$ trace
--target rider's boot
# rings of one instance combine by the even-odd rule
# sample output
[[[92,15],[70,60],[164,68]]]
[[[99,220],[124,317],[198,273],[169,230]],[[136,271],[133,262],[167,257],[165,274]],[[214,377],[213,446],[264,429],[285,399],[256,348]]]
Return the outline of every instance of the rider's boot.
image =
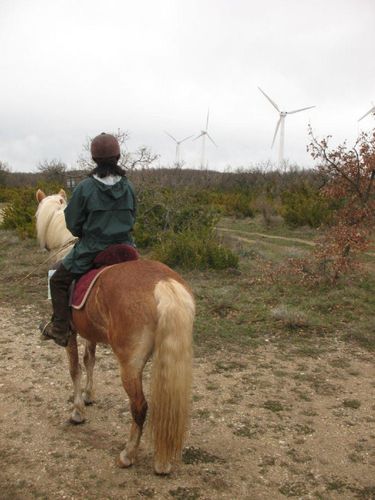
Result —
[[[50,280],[50,284],[53,312],[52,320],[41,326],[40,328],[44,339],[53,339],[56,344],[65,347],[68,345],[68,341],[71,334],[70,327],[69,289],[71,284],[77,277],[77,275],[69,271],[61,263]]]

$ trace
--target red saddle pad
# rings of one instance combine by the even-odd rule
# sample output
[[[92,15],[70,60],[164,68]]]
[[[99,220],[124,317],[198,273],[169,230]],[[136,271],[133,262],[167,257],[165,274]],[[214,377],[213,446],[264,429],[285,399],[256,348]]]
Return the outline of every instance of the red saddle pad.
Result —
[[[96,280],[103,271],[115,264],[138,259],[139,255],[137,251],[132,246],[124,244],[115,244],[117,245],[112,245],[98,254],[93,262],[93,268],[79,278],[74,287],[71,300],[71,306],[75,309],[81,309],[84,305],[89,294]]]

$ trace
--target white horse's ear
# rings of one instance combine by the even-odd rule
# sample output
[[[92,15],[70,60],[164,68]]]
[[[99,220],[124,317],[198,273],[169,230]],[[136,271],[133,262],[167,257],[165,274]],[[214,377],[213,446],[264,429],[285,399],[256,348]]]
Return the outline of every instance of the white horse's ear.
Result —
[[[58,194],[64,198],[65,200],[66,201],[67,201],[67,197],[66,193],[64,189],[61,189]]]
[[[36,193],[36,198],[39,204],[46,196],[46,195],[42,190],[38,189]]]

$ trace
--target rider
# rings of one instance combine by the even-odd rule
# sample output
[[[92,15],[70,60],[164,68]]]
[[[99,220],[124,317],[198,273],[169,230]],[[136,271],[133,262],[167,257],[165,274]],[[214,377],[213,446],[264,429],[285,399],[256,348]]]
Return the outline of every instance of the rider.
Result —
[[[67,347],[70,331],[69,288],[72,282],[90,269],[97,254],[112,244],[123,243],[134,245],[131,233],[134,225],[136,212],[136,200],[133,187],[126,177],[124,170],[117,164],[120,157],[120,147],[118,141],[113,135],[102,133],[93,139],[91,145],[91,154],[96,166],[91,172],[88,177],[77,185],[64,212],[67,227],[73,235],[79,238],[72,249],[64,258],[51,278],[50,283],[53,312],[52,320],[42,328],[42,333],[45,338],[54,340],[59,346]]]

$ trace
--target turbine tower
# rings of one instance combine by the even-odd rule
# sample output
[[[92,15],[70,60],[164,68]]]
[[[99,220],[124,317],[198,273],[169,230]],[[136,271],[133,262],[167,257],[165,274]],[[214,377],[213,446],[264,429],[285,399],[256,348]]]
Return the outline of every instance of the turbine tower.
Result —
[[[175,162],[175,166],[179,167],[181,166],[180,155],[180,144],[192,137],[194,136],[192,135],[191,135],[179,141],[169,133],[166,131],[164,132],[176,143]]]
[[[372,108],[359,119],[358,122],[360,121],[370,114],[375,112],[375,106],[373,102],[372,103]]]
[[[207,137],[208,137],[211,142],[217,147],[217,145],[208,132],[209,114],[209,108],[208,110],[206,124],[205,130],[201,130],[201,133],[193,140],[196,140],[202,137],[202,141],[201,160],[201,169],[206,168],[205,161],[206,136]]]
[[[283,162],[284,156],[284,150],[285,128],[285,119],[287,115],[297,113],[306,110],[314,108],[316,106],[311,106],[291,111],[281,111],[275,102],[259,87],[258,88],[267,99],[273,106],[279,114],[279,119],[277,123],[271,147],[271,149],[274,145],[279,128],[280,128],[279,147],[278,162],[278,166],[281,167]]]

